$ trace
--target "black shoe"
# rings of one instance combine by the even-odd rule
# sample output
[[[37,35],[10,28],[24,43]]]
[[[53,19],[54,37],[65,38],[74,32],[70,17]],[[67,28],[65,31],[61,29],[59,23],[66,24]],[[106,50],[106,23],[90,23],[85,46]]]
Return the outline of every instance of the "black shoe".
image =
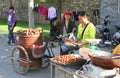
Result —
[[[15,43],[11,43],[12,46],[17,45]]]
[[[8,43],[4,45],[6,46],[10,45],[10,42],[6,42]]]
[[[52,43],[51,42],[51,47],[54,48],[56,46]]]
[[[7,42],[8,45],[10,45],[10,42]]]

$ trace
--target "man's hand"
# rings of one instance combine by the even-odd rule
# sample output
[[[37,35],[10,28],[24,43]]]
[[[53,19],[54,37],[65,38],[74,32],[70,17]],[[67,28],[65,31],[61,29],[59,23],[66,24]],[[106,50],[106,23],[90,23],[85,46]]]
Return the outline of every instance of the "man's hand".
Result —
[[[87,42],[83,42],[85,43],[80,43],[79,42],[78,47],[81,48],[89,43]]]
[[[6,11],[5,6],[6,5],[2,5],[2,11],[5,12]]]
[[[15,28],[13,27],[14,26],[10,27],[10,31],[11,31]]]
[[[9,29],[11,30],[15,29],[14,28],[15,23],[13,23],[11,28]]]

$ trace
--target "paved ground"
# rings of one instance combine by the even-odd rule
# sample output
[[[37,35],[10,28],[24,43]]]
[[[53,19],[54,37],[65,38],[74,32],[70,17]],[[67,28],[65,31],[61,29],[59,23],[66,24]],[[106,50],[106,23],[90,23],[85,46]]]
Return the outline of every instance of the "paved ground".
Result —
[[[10,59],[0,59],[0,78],[50,78],[50,67],[49,67],[46,69],[41,69],[31,70],[25,75],[21,75],[16,73],[13,69]],[[3,56],[9,56],[10,55],[12,50],[14,47],[15,46],[5,46],[7,40],[7,36],[3,35],[0,35],[0,57]],[[59,55],[59,47],[58,47],[54,49],[54,51],[55,55]],[[110,53],[111,49],[109,46],[105,48],[101,48],[101,50],[109,51]],[[75,52],[78,53],[78,51]]]

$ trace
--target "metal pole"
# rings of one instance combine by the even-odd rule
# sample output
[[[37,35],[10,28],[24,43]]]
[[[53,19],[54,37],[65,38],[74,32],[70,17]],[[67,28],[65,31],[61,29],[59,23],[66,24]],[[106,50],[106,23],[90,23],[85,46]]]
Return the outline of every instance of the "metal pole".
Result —
[[[34,14],[33,10],[34,6],[34,0],[28,0],[28,12],[29,24],[29,28],[34,28]]]

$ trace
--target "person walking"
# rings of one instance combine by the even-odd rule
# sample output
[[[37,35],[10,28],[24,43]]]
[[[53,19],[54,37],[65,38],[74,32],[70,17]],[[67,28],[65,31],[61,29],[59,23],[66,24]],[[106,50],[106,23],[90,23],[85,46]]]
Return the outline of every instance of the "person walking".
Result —
[[[15,11],[13,6],[11,6],[10,8],[9,6],[9,10],[5,10],[5,7],[3,7],[3,11],[8,17],[8,40],[7,44],[10,45],[11,44],[15,44],[14,33],[13,35],[14,28],[16,25],[16,16]]]

